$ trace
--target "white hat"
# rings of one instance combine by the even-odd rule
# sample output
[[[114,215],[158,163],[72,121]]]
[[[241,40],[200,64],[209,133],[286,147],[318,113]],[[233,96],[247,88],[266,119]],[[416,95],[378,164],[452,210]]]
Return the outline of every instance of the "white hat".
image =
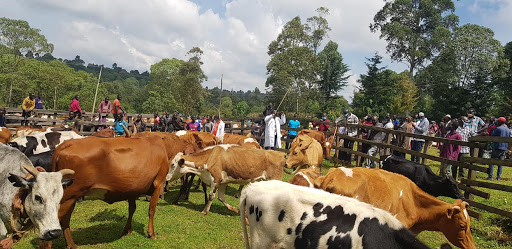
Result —
[[[419,112],[419,114],[417,114],[421,117],[424,117],[424,113],[423,112]]]

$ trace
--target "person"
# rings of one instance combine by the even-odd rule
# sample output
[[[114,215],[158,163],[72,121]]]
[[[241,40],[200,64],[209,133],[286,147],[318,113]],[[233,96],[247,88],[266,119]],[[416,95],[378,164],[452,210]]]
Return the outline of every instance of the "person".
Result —
[[[299,114],[295,113],[292,120],[291,118],[288,122],[288,127],[290,128],[297,129],[300,127],[300,123],[297,119],[298,115]],[[297,130],[288,130],[288,138],[286,142],[286,149],[289,149],[290,147],[291,141],[292,141],[296,138],[297,134]]]
[[[80,97],[79,95],[75,95],[73,99],[70,104],[70,111],[74,112],[76,117],[81,117],[81,116],[83,112],[80,106],[79,101]]]
[[[6,127],[6,121],[5,114],[6,116],[6,111],[5,107],[1,108],[0,109],[0,127]]]
[[[126,121],[124,119],[122,115],[118,114],[119,115],[116,115],[115,123],[113,129],[115,133],[116,136],[121,136],[125,134],[125,132],[124,128],[128,126]],[[123,127],[123,124],[125,126]]]
[[[286,118],[284,112],[281,112],[281,113],[280,117],[277,116],[275,110],[273,110],[272,114],[268,115],[264,118],[265,124],[266,122],[265,133],[265,141],[264,146],[266,150],[273,150],[277,148],[281,148],[281,131],[280,126],[285,124],[286,122]]]
[[[206,132],[211,133],[213,129],[213,123],[211,121],[211,116],[207,116],[204,123],[203,127],[203,131]]]
[[[379,131],[369,129],[368,134],[368,140],[374,141],[375,142],[382,143],[386,137],[386,133]],[[375,145],[371,145],[368,150],[367,153],[369,156],[376,157],[379,150],[377,146]],[[384,127],[384,126],[381,121],[376,115],[372,119],[372,123],[374,127],[380,127],[380,128]],[[369,159],[366,159],[366,163],[365,167],[368,168],[377,168],[377,162],[373,161]]]
[[[331,127],[330,126],[329,124],[321,123],[315,123],[311,124],[315,127],[318,126],[318,131],[329,131],[327,130]],[[323,113],[322,117],[321,118],[320,122],[330,122],[330,121],[327,117],[326,113]]]
[[[263,112],[263,116],[265,117],[272,114],[273,112],[274,111],[272,107],[272,103],[269,103],[268,105]]]
[[[160,119],[160,131],[163,132],[173,132],[172,119],[172,118],[168,112],[166,111],[164,111],[164,113],[162,117]]]
[[[121,98],[122,100],[121,95],[117,95],[117,98],[114,100],[112,108],[112,112],[115,119],[117,119],[116,115],[117,116],[120,116],[122,120],[122,116],[123,117],[125,112],[121,106],[120,104]]]
[[[219,138],[222,142],[223,141],[225,124],[220,117],[216,116],[214,116],[214,124],[215,122],[212,132],[212,134]]]
[[[63,120],[63,125],[66,126],[77,129],[79,129],[79,122],[77,118],[76,117],[76,113],[72,111],[70,111],[68,116],[67,118]]]
[[[156,113],[155,111],[154,116],[154,120],[153,125],[151,129],[152,132],[155,132],[160,130],[160,118],[157,111]]]
[[[485,123],[480,117],[476,116],[476,112],[472,107],[468,112],[468,114],[469,122],[465,124],[470,127],[471,131],[479,134],[480,133],[483,131],[485,131]]]
[[[445,143],[441,146],[440,153],[440,157],[455,161],[458,160],[458,157],[462,146],[458,145],[449,143]],[[444,138],[448,139],[462,141],[462,136],[456,131],[459,126],[459,122],[456,118],[450,121],[450,125],[447,128],[447,133]],[[452,165],[442,162],[441,161],[440,171],[439,175],[445,177],[452,176],[452,171],[451,169]]]
[[[477,135],[475,134],[477,133],[472,132],[470,128],[470,127],[465,125],[469,120],[466,116],[462,116],[459,121],[459,127],[457,128],[457,132],[461,135],[462,139],[462,141],[468,142],[470,137]],[[465,157],[469,157],[470,151],[470,147],[466,146],[461,146],[461,149],[459,154],[458,161],[461,161],[461,158]],[[457,166],[455,166],[454,171],[454,176],[460,178],[458,179],[465,177],[466,171],[464,168],[459,168],[457,171]]]
[[[194,119],[196,118],[192,116],[191,119],[191,123],[190,121],[187,125],[187,130],[194,131],[199,131],[201,130],[201,126],[198,120]]]
[[[413,134],[423,135],[426,136],[428,135],[429,123],[428,119],[425,116],[423,112],[419,112],[418,117],[419,121],[416,123],[413,122],[412,125],[414,127],[413,132]],[[411,147],[412,150],[417,152],[421,152],[424,144],[425,140],[421,138],[412,138]],[[420,157],[411,155],[411,161],[415,162],[420,163]]]
[[[400,121],[394,114],[393,116],[393,120],[394,130],[399,130],[400,128]]]
[[[492,131],[491,136],[502,137],[510,137],[511,133],[510,129],[506,126],[506,117],[499,117],[496,122],[497,127]],[[491,155],[491,158],[494,159],[504,160],[506,151],[508,147],[508,143],[499,143],[495,142],[493,148]],[[485,180],[493,180],[494,168],[495,165],[490,165],[489,168],[488,178]],[[498,165],[496,180],[501,180],[502,170],[502,166]]]
[[[450,124],[449,124],[451,120],[452,120],[451,115],[447,114],[441,119],[441,121],[439,125],[438,134],[437,132],[436,136],[441,137],[445,137],[446,134],[448,130],[447,127],[449,127]]]
[[[99,118],[99,122],[106,122],[106,118],[107,118],[112,109],[111,103],[109,100],[109,96],[105,97],[104,101],[101,102],[98,107]]]
[[[364,119],[363,123],[362,124],[366,126],[374,126],[374,121],[373,123],[374,118],[378,119],[378,117],[377,116],[367,115]],[[362,128],[361,131],[362,139],[366,139],[367,140],[369,139],[370,131],[370,130],[366,128]],[[372,146],[366,143],[363,143],[361,147],[361,152],[366,154],[370,148]]]
[[[338,124],[359,124],[359,120],[357,116],[353,114],[347,109],[343,110],[343,115],[336,119],[335,123]],[[354,127],[344,127],[343,129],[339,129],[340,134],[345,135],[347,135],[351,137],[356,137],[358,134],[358,128]],[[340,152],[338,155],[338,159],[344,162],[348,165],[351,165],[351,153],[345,152]],[[344,148],[350,149],[353,150],[354,141],[352,140],[345,139],[344,143],[343,144]]]
[[[143,115],[139,114],[138,113],[137,118],[134,122],[134,123],[135,128],[136,126],[137,132],[145,132],[146,130],[146,123],[143,121],[142,116]]]
[[[403,132],[410,133],[412,133],[414,128],[413,127],[413,118],[409,115],[404,121],[399,130]],[[403,136],[397,136],[397,146],[408,150],[410,149],[411,137]],[[402,158],[405,158],[405,153],[397,151],[393,152],[398,156]]]
[[[35,108],[35,97],[33,93],[30,93],[28,97],[24,99],[24,100],[22,104],[22,115],[23,119],[21,122],[21,126],[27,126],[29,125],[29,121],[27,120],[31,115],[32,110]]]
[[[41,96],[40,98],[41,94],[39,92],[37,96],[35,99],[35,109],[43,109],[43,104]]]
[[[172,124],[174,131],[185,130],[187,123],[183,120],[182,115],[181,113],[175,112],[172,118]]]

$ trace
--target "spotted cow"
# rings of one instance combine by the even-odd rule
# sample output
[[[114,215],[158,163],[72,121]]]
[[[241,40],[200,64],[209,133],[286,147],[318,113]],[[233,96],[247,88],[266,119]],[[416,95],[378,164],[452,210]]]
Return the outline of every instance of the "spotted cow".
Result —
[[[192,173],[198,175],[203,182],[211,186],[210,196],[202,214],[207,214],[218,189],[219,193],[218,199],[231,211],[238,212],[237,208],[230,205],[225,201],[224,196],[226,188],[228,184],[245,184],[255,181],[277,179],[281,179],[285,161],[283,152],[264,150],[258,150],[235,145],[221,145],[208,147],[201,151],[188,155],[184,155],[180,152],[172,161],[167,180],[175,180],[188,173]]]
[[[246,248],[370,248],[383,248],[390,249],[399,248],[424,249],[429,248],[423,244],[392,215],[387,212],[352,198],[332,194],[320,190],[294,185],[280,181],[265,181],[250,184],[243,190],[240,202],[240,215]],[[247,232],[246,222],[247,215],[250,231],[250,244]]]
[[[80,139],[85,137],[79,135],[74,131],[47,131],[31,135],[17,138],[8,143],[10,145],[18,149],[26,155],[29,156],[53,150],[55,150],[57,146],[61,144],[65,141],[71,139]]]
[[[405,176],[380,169],[354,168],[341,168],[331,168],[325,176],[318,177],[314,182],[315,187],[333,193],[354,198],[390,212],[392,214],[414,233],[419,233],[423,231],[441,231],[449,241],[456,246],[467,249],[476,249],[470,229],[470,218],[467,211],[468,204],[458,198],[453,204],[448,203],[430,195],[422,190],[415,184]]]

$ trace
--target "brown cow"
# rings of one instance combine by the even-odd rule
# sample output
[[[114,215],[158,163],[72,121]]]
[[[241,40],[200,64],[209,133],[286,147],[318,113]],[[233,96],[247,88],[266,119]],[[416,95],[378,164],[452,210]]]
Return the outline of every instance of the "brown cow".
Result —
[[[321,176],[316,179],[314,183],[315,187],[320,188],[329,192],[355,198],[361,201],[371,204],[376,207],[386,210],[395,215],[404,225],[416,234],[426,230],[431,231],[441,231],[451,243],[459,247],[471,249],[476,248],[470,229],[470,218],[466,209],[468,204],[458,198],[453,205],[438,199],[426,193],[405,176],[379,169],[355,168],[345,168],[341,167],[330,169],[326,176]]]
[[[316,168],[308,168],[306,169],[302,169],[293,176],[289,181],[290,185],[291,184],[308,187],[313,188],[315,179],[316,179],[322,175],[318,169]]]
[[[255,139],[250,137],[250,133],[246,136],[236,134],[226,133],[223,138],[223,144],[238,144],[238,145],[250,148],[263,149]]]
[[[221,143],[220,139],[215,136],[212,134],[207,132],[189,131],[183,130],[181,130],[176,132],[170,133],[177,136],[183,141],[187,143],[196,143],[197,147],[200,149],[206,148],[206,147],[219,144]]]
[[[107,138],[111,138],[115,137],[115,133],[113,129],[108,128],[100,130],[96,132],[91,136]]]
[[[291,147],[289,151],[289,156],[286,162],[285,168],[295,168],[294,174],[303,168],[311,167],[321,169],[322,164],[323,160],[323,155],[322,146],[316,140],[309,136],[305,135],[298,135],[293,141]]]
[[[8,128],[4,127],[0,127],[0,143],[4,144],[8,144],[6,143],[10,142],[12,136],[11,132]]]
[[[315,130],[311,130],[305,129],[306,130],[302,130],[297,133],[297,136],[302,135],[306,135],[311,137],[318,141],[321,145],[322,145],[324,158],[329,159],[330,159],[330,156],[331,148],[333,144],[334,140],[334,136],[329,136],[331,137],[326,138],[326,134],[324,132]]]
[[[285,163],[285,153],[281,152],[265,150],[257,150],[229,144],[231,145],[220,145],[209,147],[202,151],[188,155],[183,155],[179,154],[172,160],[170,172],[166,179],[177,179],[187,173],[193,173],[198,175],[202,181],[211,186],[210,196],[207,204],[201,214],[207,214],[218,189],[219,193],[218,198],[230,211],[238,212],[237,208],[230,205],[225,201],[224,196],[225,191],[228,184],[246,184],[254,181],[275,179],[280,180],[282,177],[283,168]]]
[[[137,138],[101,138],[93,137],[69,140],[60,145],[56,150],[53,159],[52,171],[56,171],[64,169],[71,169],[75,171],[74,178],[74,184],[65,189],[59,212],[59,217],[68,248],[78,248],[72,238],[69,225],[71,216],[77,199],[85,195],[96,197],[108,203],[112,203],[125,200],[129,202],[129,213],[128,220],[124,229],[124,234],[130,234],[132,230],[132,219],[136,206],[135,202],[138,197],[143,194],[151,195],[149,213],[148,236],[155,239],[153,220],[159,195],[169,169],[168,158],[164,143],[161,139],[155,136]],[[51,247],[51,243],[46,246]]]

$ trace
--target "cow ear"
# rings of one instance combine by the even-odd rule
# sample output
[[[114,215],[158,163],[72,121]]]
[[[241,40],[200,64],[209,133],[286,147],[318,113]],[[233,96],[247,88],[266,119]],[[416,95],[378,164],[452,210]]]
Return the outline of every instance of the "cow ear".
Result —
[[[184,159],[180,159],[178,162],[178,166],[183,167],[185,160]]]
[[[17,187],[28,188],[32,188],[33,185],[35,181],[33,178],[28,180],[22,177],[16,175],[10,174],[9,173],[8,179],[12,184],[13,182],[13,186]]]
[[[68,187],[69,187],[72,183],[73,185],[74,179],[64,179],[66,180],[62,180],[62,185],[64,189]]]
[[[459,213],[460,213],[461,209],[460,210],[460,206],[454,206],[450,208],[447,211],[447,217],[450,219],[455,215]]]

